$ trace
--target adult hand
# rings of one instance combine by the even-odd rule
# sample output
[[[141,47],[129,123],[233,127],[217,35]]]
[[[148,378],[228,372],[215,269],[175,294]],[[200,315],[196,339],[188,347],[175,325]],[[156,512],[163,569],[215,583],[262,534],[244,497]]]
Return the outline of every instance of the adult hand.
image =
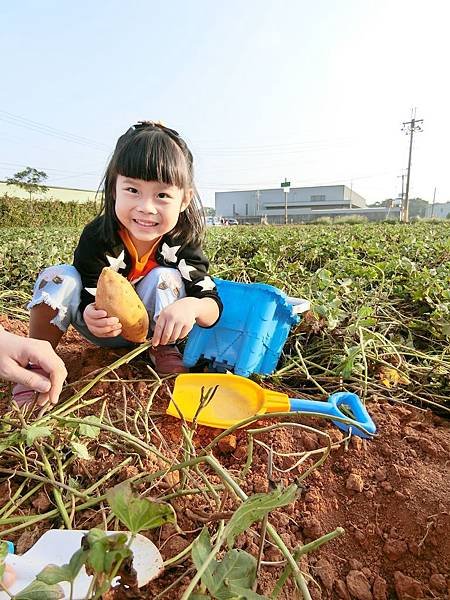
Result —
[[[179,339],[186,337],[195,323],[198,317],[198,313],[200,300],[192,297],[186,297],[176,301],[163,309],[160,313],[157,319],[152,339],[152,346],[165,345],[170,343],[174,343]]]
[[[11,565],[5,563],[4,568],[4,572],[3,577],[1,580],[2,585],[7,589],[9,588],[15,583],[16,579],[16,575],[15,571]]]
[[[122,328],[120,321],[117,317],[108,317],[106,310],[97,310],[95,304],[91,303],[85,309],[83,315],[85,322],[90,332],[97,337],[115,337],[121,334]]]
[[[7,332],[0,328],[0,378],[21,384],[40,393],[39,404],[51,403],[57,404],[67,372],[64,363],[56,354],[49,342],[15,335]],[[29,363],[39,367],[49,376],[47,377],[34,370],[26,369]]]

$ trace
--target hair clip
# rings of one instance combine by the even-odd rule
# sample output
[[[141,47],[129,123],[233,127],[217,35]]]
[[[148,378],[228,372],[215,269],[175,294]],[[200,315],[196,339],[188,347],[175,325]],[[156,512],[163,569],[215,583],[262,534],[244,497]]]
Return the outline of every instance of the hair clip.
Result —
[[[132,129],[138,131],[143,129],[147,127],[152,128],[157,128],[162,130],[179,138],[179,133],[175,130],[165,126],[161,121],[153,121],[145,120],[143,121],[138,121],[138,124],[133,125]]]

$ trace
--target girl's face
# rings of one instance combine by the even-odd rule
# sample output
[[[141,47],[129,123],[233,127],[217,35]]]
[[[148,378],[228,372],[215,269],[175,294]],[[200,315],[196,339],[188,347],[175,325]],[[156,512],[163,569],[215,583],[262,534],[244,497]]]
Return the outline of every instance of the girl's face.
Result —
[[[175,186],[154,181],[147,181],[118,175],[116,181],[115,210],[118,220],[127,230],[140,256],[153,246],[154,241],[172,230],[178,221],[179,214],[186,209],[192,198],[192,190],[187,192]]]

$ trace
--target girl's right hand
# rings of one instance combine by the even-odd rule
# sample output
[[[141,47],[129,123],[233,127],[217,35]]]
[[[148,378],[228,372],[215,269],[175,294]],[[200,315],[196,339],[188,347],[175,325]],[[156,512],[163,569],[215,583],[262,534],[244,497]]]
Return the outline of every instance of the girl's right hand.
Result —
[[[90,303],[85,309],[83,315],[86,324],[90,332],[97,337],[115,337],[121,334],[122,330],[122,326],[117,317],[108,317],[106,311],[102,310],[97,310],[94,303]]]

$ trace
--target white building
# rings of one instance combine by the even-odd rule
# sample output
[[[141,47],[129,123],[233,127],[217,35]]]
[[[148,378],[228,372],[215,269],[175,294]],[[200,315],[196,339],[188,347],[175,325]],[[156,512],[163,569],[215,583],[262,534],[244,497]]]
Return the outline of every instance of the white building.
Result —
[[[446,218],[449,217],[450,219],[450,201],[445,203],[438,203],[432,204],[426,207],[426,217]]]
[[[369,220],[399,219],[400,211],[398,207],[389,208],[383,207],[367,207],[365,199],[347,186],[343,185],[323,186],[291,188],[286,197],[283,188],[241,191],[215,192],[215,207],[217,216],[226,218],[233,218],[243,223],[259,223],[266,218],[268,223],[285,223],[285,198],[287,203],[288,222],[312,221],[324,216],[330,217],[356,215],[367,216]]]

